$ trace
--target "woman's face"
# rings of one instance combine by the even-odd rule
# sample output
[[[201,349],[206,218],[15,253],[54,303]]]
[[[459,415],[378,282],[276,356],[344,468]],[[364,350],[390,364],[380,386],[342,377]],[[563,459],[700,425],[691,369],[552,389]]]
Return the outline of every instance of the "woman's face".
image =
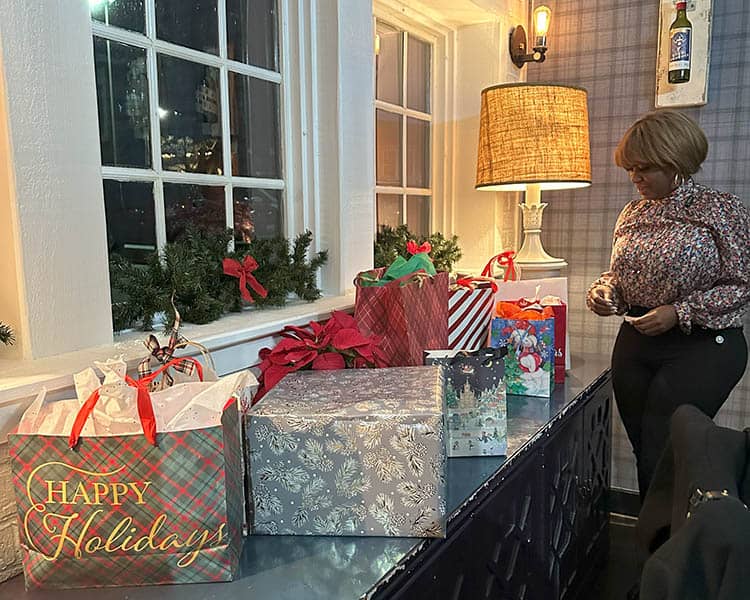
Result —
[[[626,169],[632,181],[643,199],[659,199],[668,196],[676,187],[674,182],[675,178],[675,170],[665,170],[664,168],[646,164],[637,164],[630,168]]]

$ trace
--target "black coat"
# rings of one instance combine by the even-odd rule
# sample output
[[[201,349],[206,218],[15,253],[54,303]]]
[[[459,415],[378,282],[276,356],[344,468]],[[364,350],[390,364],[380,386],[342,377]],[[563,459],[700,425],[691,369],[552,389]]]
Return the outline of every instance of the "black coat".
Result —
[[[750,598],[750,513],[741,502],[750,500],[750,475],[748,431],[741,432],[717,426],[695,407],[684,405],[675,410],[671,423],[671,432],[643,504],[637,527],[639,543],[650,556],[644,566],[641,584],[641,600],[745,600]],[[687,519],[689,499],[697,484],[704,490],[728,489],[733,497],[701,503]]]

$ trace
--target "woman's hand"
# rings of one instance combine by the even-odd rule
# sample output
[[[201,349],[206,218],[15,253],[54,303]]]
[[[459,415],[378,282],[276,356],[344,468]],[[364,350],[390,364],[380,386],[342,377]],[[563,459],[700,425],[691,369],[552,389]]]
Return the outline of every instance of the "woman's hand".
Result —
[[[587,304],[590,310],[600,316],[611,316],[617,314],[623,309],[619,300],[619,296],[611,285],[604,284],[595,284],[588,290],[587,299]]]
[[[659,335],[668,331],[678,324],[678,318],[676,310],[673,305],[662,305],[651,310],[643,316],[636,318],[626,318],[627,321],[641,333],[645,335],[652,336]]]

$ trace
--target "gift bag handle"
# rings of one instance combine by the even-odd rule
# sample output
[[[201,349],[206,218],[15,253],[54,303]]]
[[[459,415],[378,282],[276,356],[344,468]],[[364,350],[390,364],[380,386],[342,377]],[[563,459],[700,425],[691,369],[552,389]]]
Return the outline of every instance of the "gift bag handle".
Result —
[[[498,290],[498,286],[494,278],[487,276],[470,276],[466,277],[458,278],[454,284],[459,288],[463,288],[471,291],[475,290],[477,285],[488,284],[495,294]]]
[[[518,275],[514,261],[515,251],[509,250],[500,253],[492,257],[485,266],[481,273],[482,276],[487,276],[492,277],[492,270],[495,262],[499,266],[505,268],[504,281],[513,280],[518,280]]]
[[[143,432],[149,443],[156,446],[156,425],[149,387],[151,382],[164,371],[175,364],[187,361],[194,364],[200,380],[203,381],[203,372],[201,363],[192,357],[183,357],[171,360],[149,375],[138,380],[126,375],[125,380],[128,385],[137,389],[137,408]],[[84,403],[80,409],[73,424],[69,439],[69,446],[72,450],[78,445],[82,429],[93,411],[100,397],[101,386],[95,390]]]
[[[446,364],[452,366],[464,361],[469,358],[480,357],[482,366],[486,366],[493,361],[501,360],[507,353],[507,346],[501,346],[496,348],[490,347],[482,348],[472,351],[460,351],[454,356],[449,358],[446,362]]]

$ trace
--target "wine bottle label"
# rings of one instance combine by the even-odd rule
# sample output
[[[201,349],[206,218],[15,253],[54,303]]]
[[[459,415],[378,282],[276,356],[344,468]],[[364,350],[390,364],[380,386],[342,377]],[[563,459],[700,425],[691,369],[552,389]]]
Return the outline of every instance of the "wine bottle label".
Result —
[[[670,50],[669,71],[685,69],[689,69],[690,65],[691,27],[681,27],[670,30]]]

